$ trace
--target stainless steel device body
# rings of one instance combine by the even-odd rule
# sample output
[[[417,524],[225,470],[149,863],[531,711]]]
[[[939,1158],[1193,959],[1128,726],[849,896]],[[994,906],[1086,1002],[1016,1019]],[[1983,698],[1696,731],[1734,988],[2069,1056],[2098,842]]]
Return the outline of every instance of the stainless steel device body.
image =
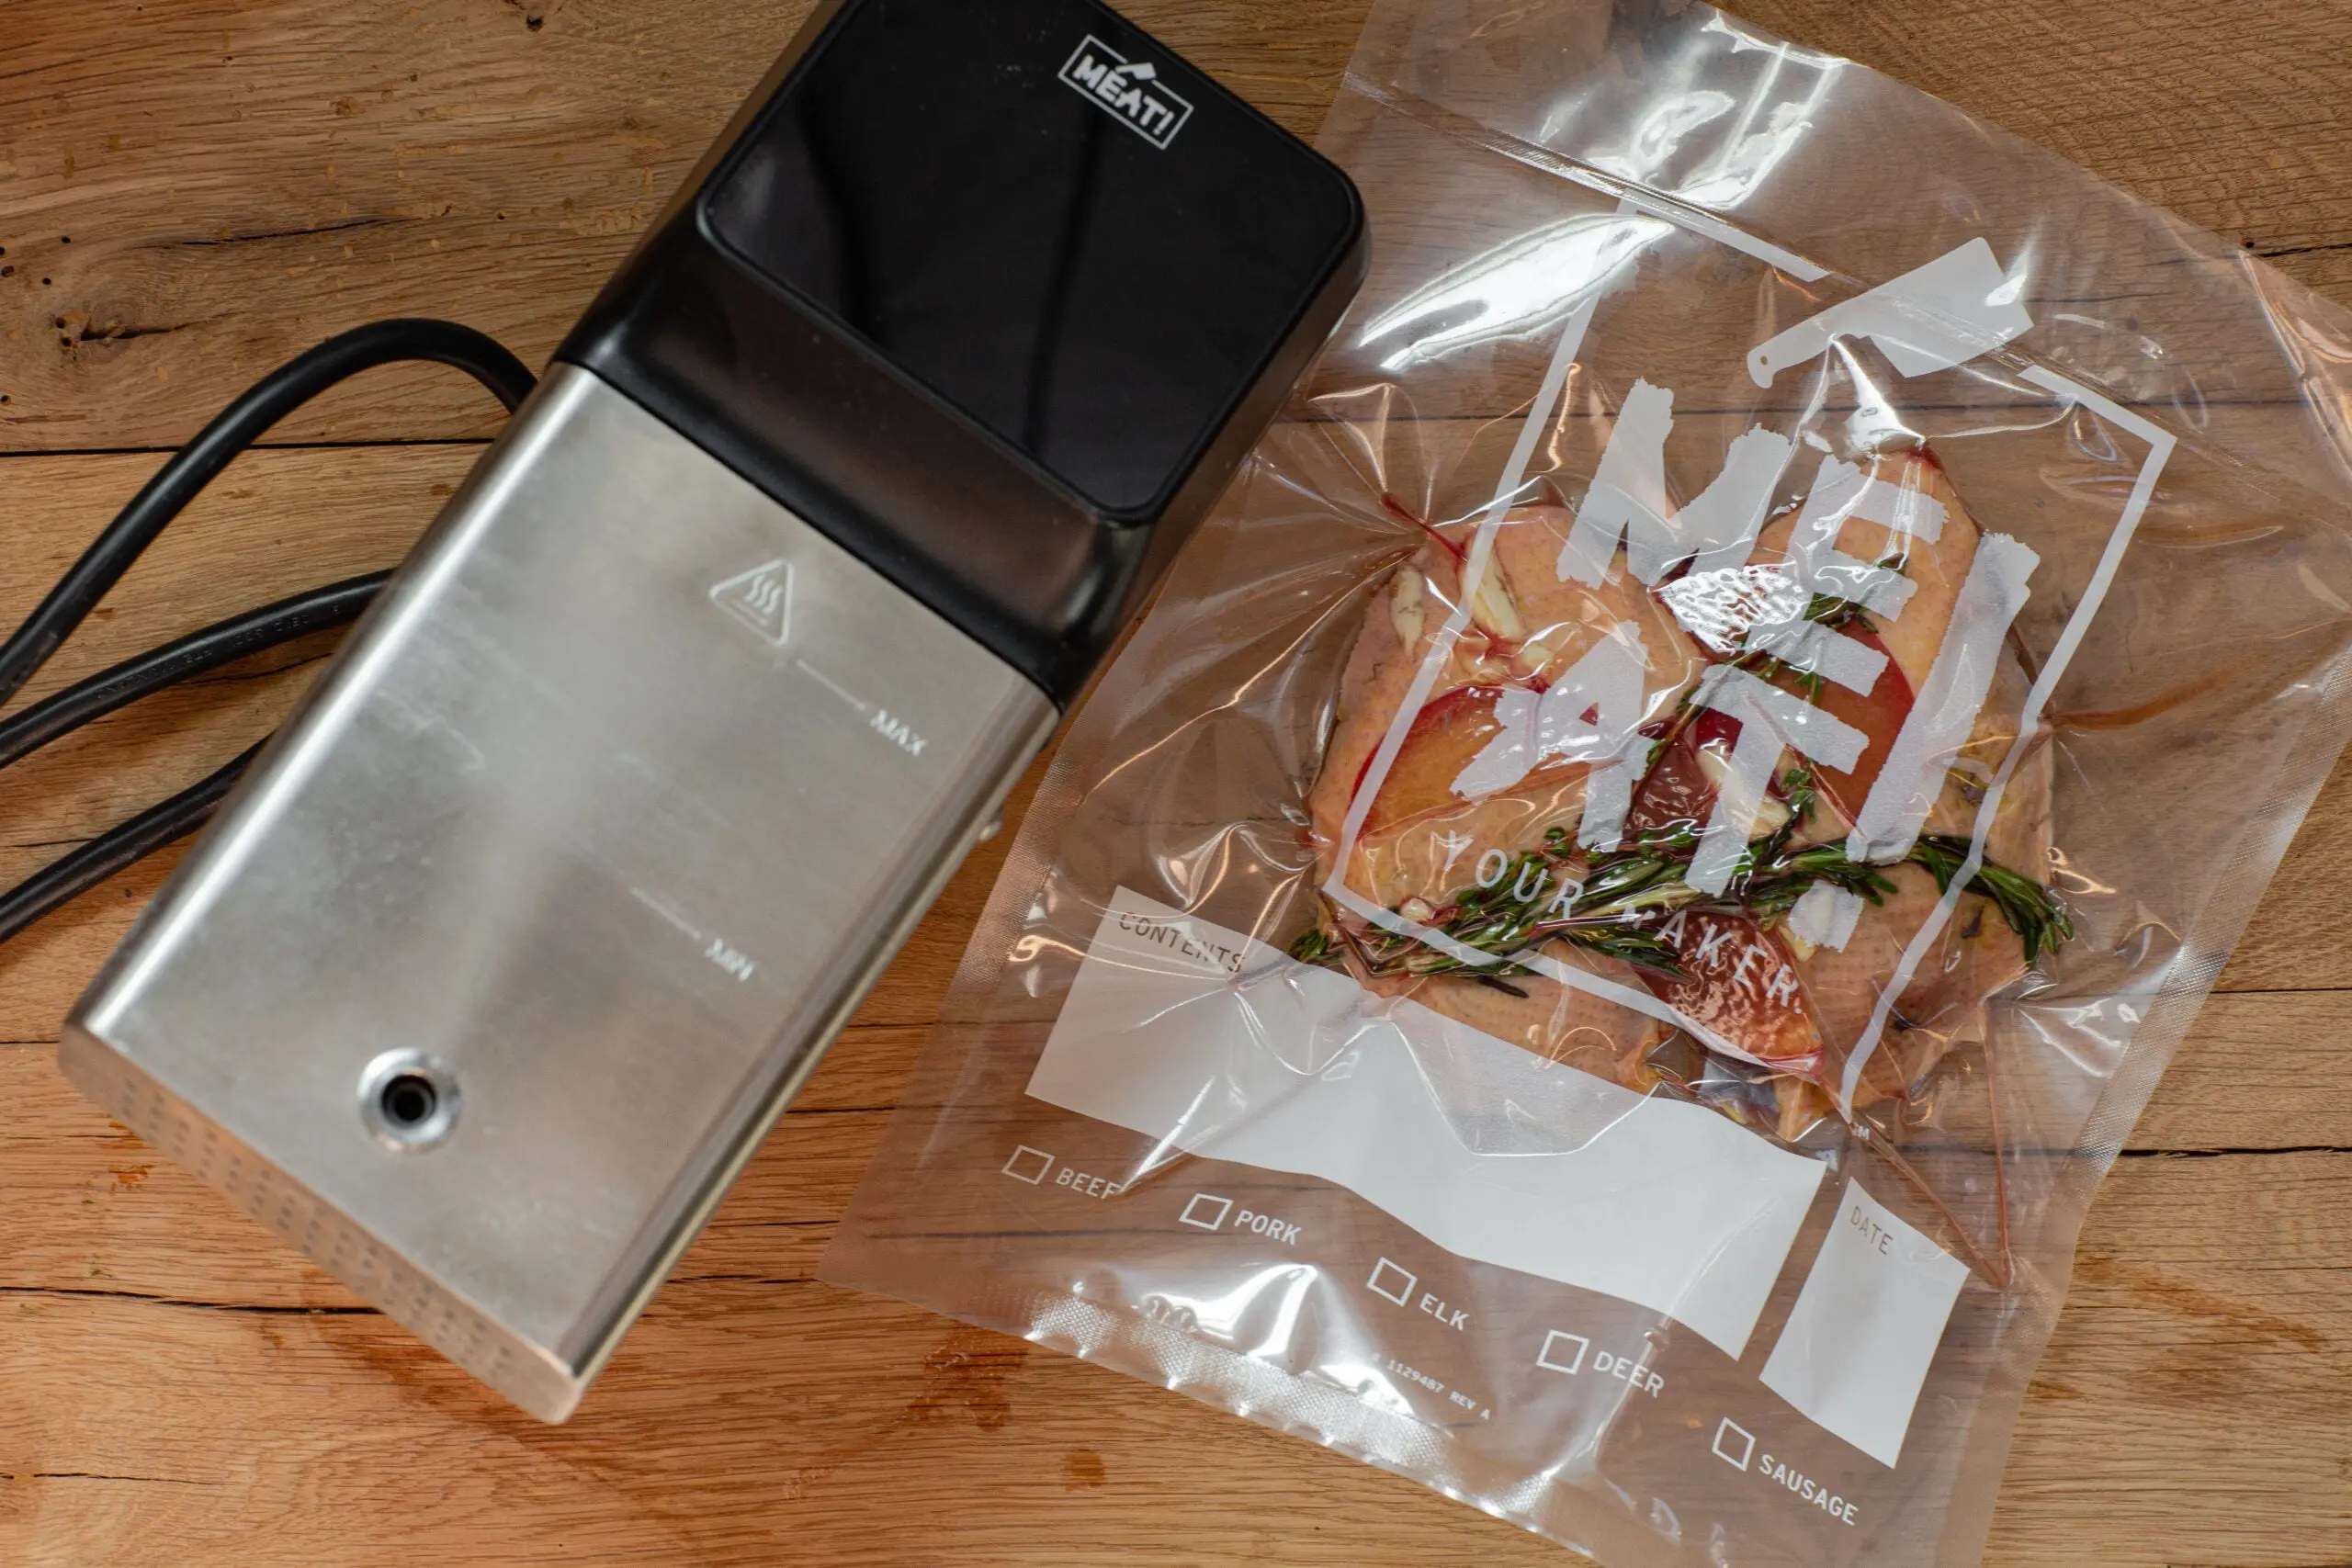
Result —
[[[867,986],[943,884],[1338,322],[1369,265],[1363,204],[1343,173],[1097,0],[821,0],[781,60],[556,351],[555,366],[67,1021],[62,1064],[95,1100],[482,1380],[544,1418],[565,1416]]]
[[[543,1419],[563,1418],[922,909],[999,809],[1008,784],[1049,733],[1057,712],[1035,684],[588,370],[560,366],[448,507],[343,656],[69,1019],[61,1061],[85,1093],[465,1368]],[[423,1082],[430,1116],[390,1098]]]

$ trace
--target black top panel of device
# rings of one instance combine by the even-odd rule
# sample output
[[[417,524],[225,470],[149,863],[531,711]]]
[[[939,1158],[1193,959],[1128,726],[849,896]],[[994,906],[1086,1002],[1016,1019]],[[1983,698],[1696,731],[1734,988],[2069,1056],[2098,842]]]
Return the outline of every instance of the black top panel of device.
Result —
[[[957,623],[1058,696],[1072,694],[1321,345],[1363,275],[1363,217],[1353,186],[1337,168],[1094,0],[836,0],[813,20],[667,216],[589,311],[558,355],[595,370]]]
[[[846,15],[744,142],[707,200],[710,229],[744,259],[851,329],[910,376],[1112,515],[1154,515],[1328,270],[1352,214],[1352,195],[1319,159],[1273,155],[1267,123],[1131,32],[1068,0],[872,0]]]

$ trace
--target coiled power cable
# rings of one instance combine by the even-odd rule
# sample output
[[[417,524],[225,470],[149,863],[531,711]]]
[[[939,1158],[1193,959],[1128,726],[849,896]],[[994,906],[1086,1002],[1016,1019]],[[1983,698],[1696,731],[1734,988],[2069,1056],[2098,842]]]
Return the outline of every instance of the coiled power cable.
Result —
[[[496,341],[469,327],[433,319],[394,319],[366,325],[328,339],[257,382],[227,407],[144,485],[0,648],[0,705],[22,689],[175,516],[234,458],[285,416],[326,389],[365,370],[393,362],[433,361],[463,370],[492,392],[511,414],[536,385],[528,367]],[[218,623],[113,666],[0,722],[0,767],[157,690],[254,652],[357,618],[390,575],[378,572],[315,590]],[[0,896],[0,942],[8,940],[62,904],[205,823],[262,749],[257,744],[195,784],[75,850]]]

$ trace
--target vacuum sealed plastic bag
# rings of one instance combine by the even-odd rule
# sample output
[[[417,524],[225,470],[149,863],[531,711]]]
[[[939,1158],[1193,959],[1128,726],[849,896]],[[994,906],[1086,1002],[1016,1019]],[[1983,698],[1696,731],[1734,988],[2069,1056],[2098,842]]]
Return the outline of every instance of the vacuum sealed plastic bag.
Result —
[[[1386,0],[1322,139],[1366,194],[1377,258],[1366,295],[1070,729],[1003,874],[920,1070],[824,1272],[1110,1364],[1408,1475],[1616,1565],[1974,1562],[2021,1396],[2057,1314],[2091,1196],[2352,726],[2352,480],[2342,436],[2352,320],[2220,243],[1911,89],[1675,0]]]

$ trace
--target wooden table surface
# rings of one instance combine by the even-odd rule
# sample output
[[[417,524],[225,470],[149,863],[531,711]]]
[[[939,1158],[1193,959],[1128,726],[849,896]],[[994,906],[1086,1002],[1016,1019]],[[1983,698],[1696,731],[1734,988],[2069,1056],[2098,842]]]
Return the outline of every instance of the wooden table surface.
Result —
[[[810,1279],[995,874],[1003,840],[964,871],[568,1427],[547,1428],[504,1407],[82,1100],[52,1066],[58,1021],[169,863],[131,871],[0,953],[0,1563],[1125,1563],[1541,1564],[1568,1555],[1414,1485],[1114,1374]],[[491,331],[537,365],[801,20],[800,0],[0,0],[0,615],[12,625],[157,462],[254,377],[335,330],[389,314],[449,314]],[[1993,1534],[1992,1563],[2323,1568],[2352,1560],[2352,768],[2332,784],[2088,1222],[2071,1301],[2027,1405]],[[2064,153],[2352,302],[2352,6],[2308,0],[1745,0],[1736,8],[1799,40],[1853,55]],[[450,371],[381,370],[294,418],[232,469],[132,573],[37,691],[248,604],[396,560],[499,424],[490,400]],[[0,776],[0,877],[9,881],[215,765],[268,728],[316,668],[323,641],[251,661],[107,721]],[[1137,18],[1295,129],[1311,133],[1331,98],[1367,0],[1131,0]]]

